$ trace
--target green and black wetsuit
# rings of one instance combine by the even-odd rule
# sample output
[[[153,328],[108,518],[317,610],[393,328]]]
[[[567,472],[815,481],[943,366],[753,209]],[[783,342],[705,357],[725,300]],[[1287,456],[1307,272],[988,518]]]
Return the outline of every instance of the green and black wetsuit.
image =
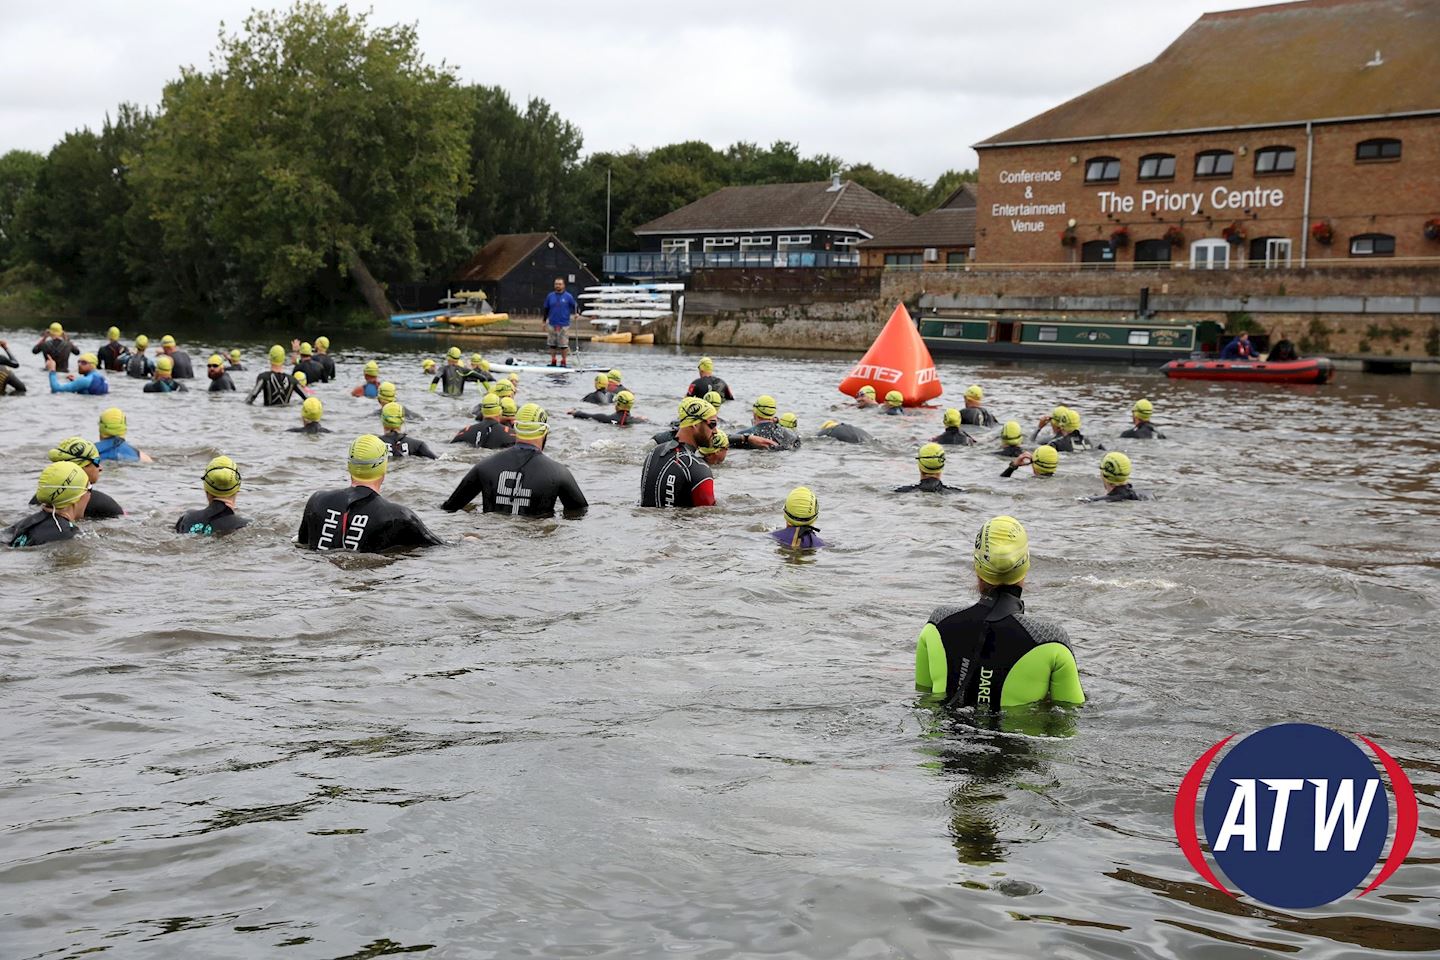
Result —
[[[29,516],[0,532],[0,541],[11,547],[31,547],[74,538],[80,530],[72,521],[43,510]]]
[[[213,501],[205,507],[188,511],[180,517],[174,528],[176,532],[209,536],[239,529],[248,525],[250,521],[246,518],[237,514],[225,502]]]
[[[447,364],[432,379],[432,389],[438,383],[443,394],[450,397],[462,397],[469,372],[457,366]]]
[[[1086,701],[1067,633],[1058,624],[1025,615],[1020,586],[1000,586],[969,608],[943,607],[936,610],[919,635],[916,652],[916,687],[943,698],[945,706],[993,709],[1013,707],[1045,700],[1075,704]]]

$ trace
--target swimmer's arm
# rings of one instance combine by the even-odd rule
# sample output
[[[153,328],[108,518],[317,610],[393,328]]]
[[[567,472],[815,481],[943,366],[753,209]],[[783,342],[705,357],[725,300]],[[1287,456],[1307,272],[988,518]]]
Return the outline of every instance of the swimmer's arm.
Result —
[[[1055,650],[1052,661],[1050,679],[1050,699],[1059,703],[1082,704],[1086,701],[1080,681],[1077,664],[1070,649],[1062,644],[1054,644]]]
[[[418,448],[413,455],[418,457],[431,459],[433,460],[438,459],[438,456],[428,444],[423,441],[418,441]]]
[[[479,463],[469,470],[446,501],[441,505],[441,509],[447,512],[455,512],[470,503],[482,491],[482,483]]]
[[[559,497],[563,506],[564,514],[568,517],[578,517],[584,515],[588,510],[588,501],[572,475],[568,471],[559,488]]]
[[[257,376],[256,382],[245,400],[246,404],[251,404],[259,394],[262,388],[263,380],[263,374]]]
[[[936,627],[928,622],[920,633],[917,642],[915,666],[916,670],[916,688],[937,696],[946,694],[948,679],[948,665],[943,643]]]
[[[691,496],[692,506],[715,506],[716,502],[712,477],[706,477],[692,488]]]

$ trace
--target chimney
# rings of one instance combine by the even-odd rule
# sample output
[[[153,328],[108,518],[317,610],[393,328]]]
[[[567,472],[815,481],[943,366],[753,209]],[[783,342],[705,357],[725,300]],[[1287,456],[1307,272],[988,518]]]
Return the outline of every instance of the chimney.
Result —
[[[840,172],[837,170],[832,171],[832,181],[830,187],[827,188],[827,192],[836,192],[842,189],[843,186],[840,177]]]

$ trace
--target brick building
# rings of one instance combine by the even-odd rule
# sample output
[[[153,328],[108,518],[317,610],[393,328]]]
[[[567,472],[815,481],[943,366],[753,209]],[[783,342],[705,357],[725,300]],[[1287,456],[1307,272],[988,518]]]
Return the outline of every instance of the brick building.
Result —
[[[993,264],[1070,264],[1206,268],[1316,266],[1328,261],[1440,262],[1440,72],[1435,55],[1440,34],[1440,4],[1432,0],[1313,0],[1204,15],[1152,62],[978,144],[980,204],[976,216],[976,260]]]

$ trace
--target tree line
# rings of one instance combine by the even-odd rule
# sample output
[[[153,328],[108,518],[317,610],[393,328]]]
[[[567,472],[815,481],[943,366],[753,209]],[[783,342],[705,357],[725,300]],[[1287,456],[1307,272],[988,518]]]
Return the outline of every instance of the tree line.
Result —
[[[388,312],[385,283],[442,279],[496,234],[554,229],[597,272],[606,246],[606,188],[609,174],[612,249],[633,248],[634,227],[727,185],[823,180],[836,170],[914,213],[932,208],[974,172],[950,170],[931,184],[827,155],[803,156],[795,143],[736,143],[720,151],[702,141],[584,155],[581,131],[537,97],[520,107],[502,87],[461,84],[451,68],[426,62],[413,25],[373,26],[367,14],[302,1],[285,11],[254,11],[236,33],[221,33],[207,69],[183,68],[152,111],[124,103],[98,127],[70,132],[45,155],[19,150],[0,155],[0,288],[27,285],[58,291],[76,312],[149,322],[218,320],[234,325],[321,315],[339,320],[364,303],[375,316]]]

